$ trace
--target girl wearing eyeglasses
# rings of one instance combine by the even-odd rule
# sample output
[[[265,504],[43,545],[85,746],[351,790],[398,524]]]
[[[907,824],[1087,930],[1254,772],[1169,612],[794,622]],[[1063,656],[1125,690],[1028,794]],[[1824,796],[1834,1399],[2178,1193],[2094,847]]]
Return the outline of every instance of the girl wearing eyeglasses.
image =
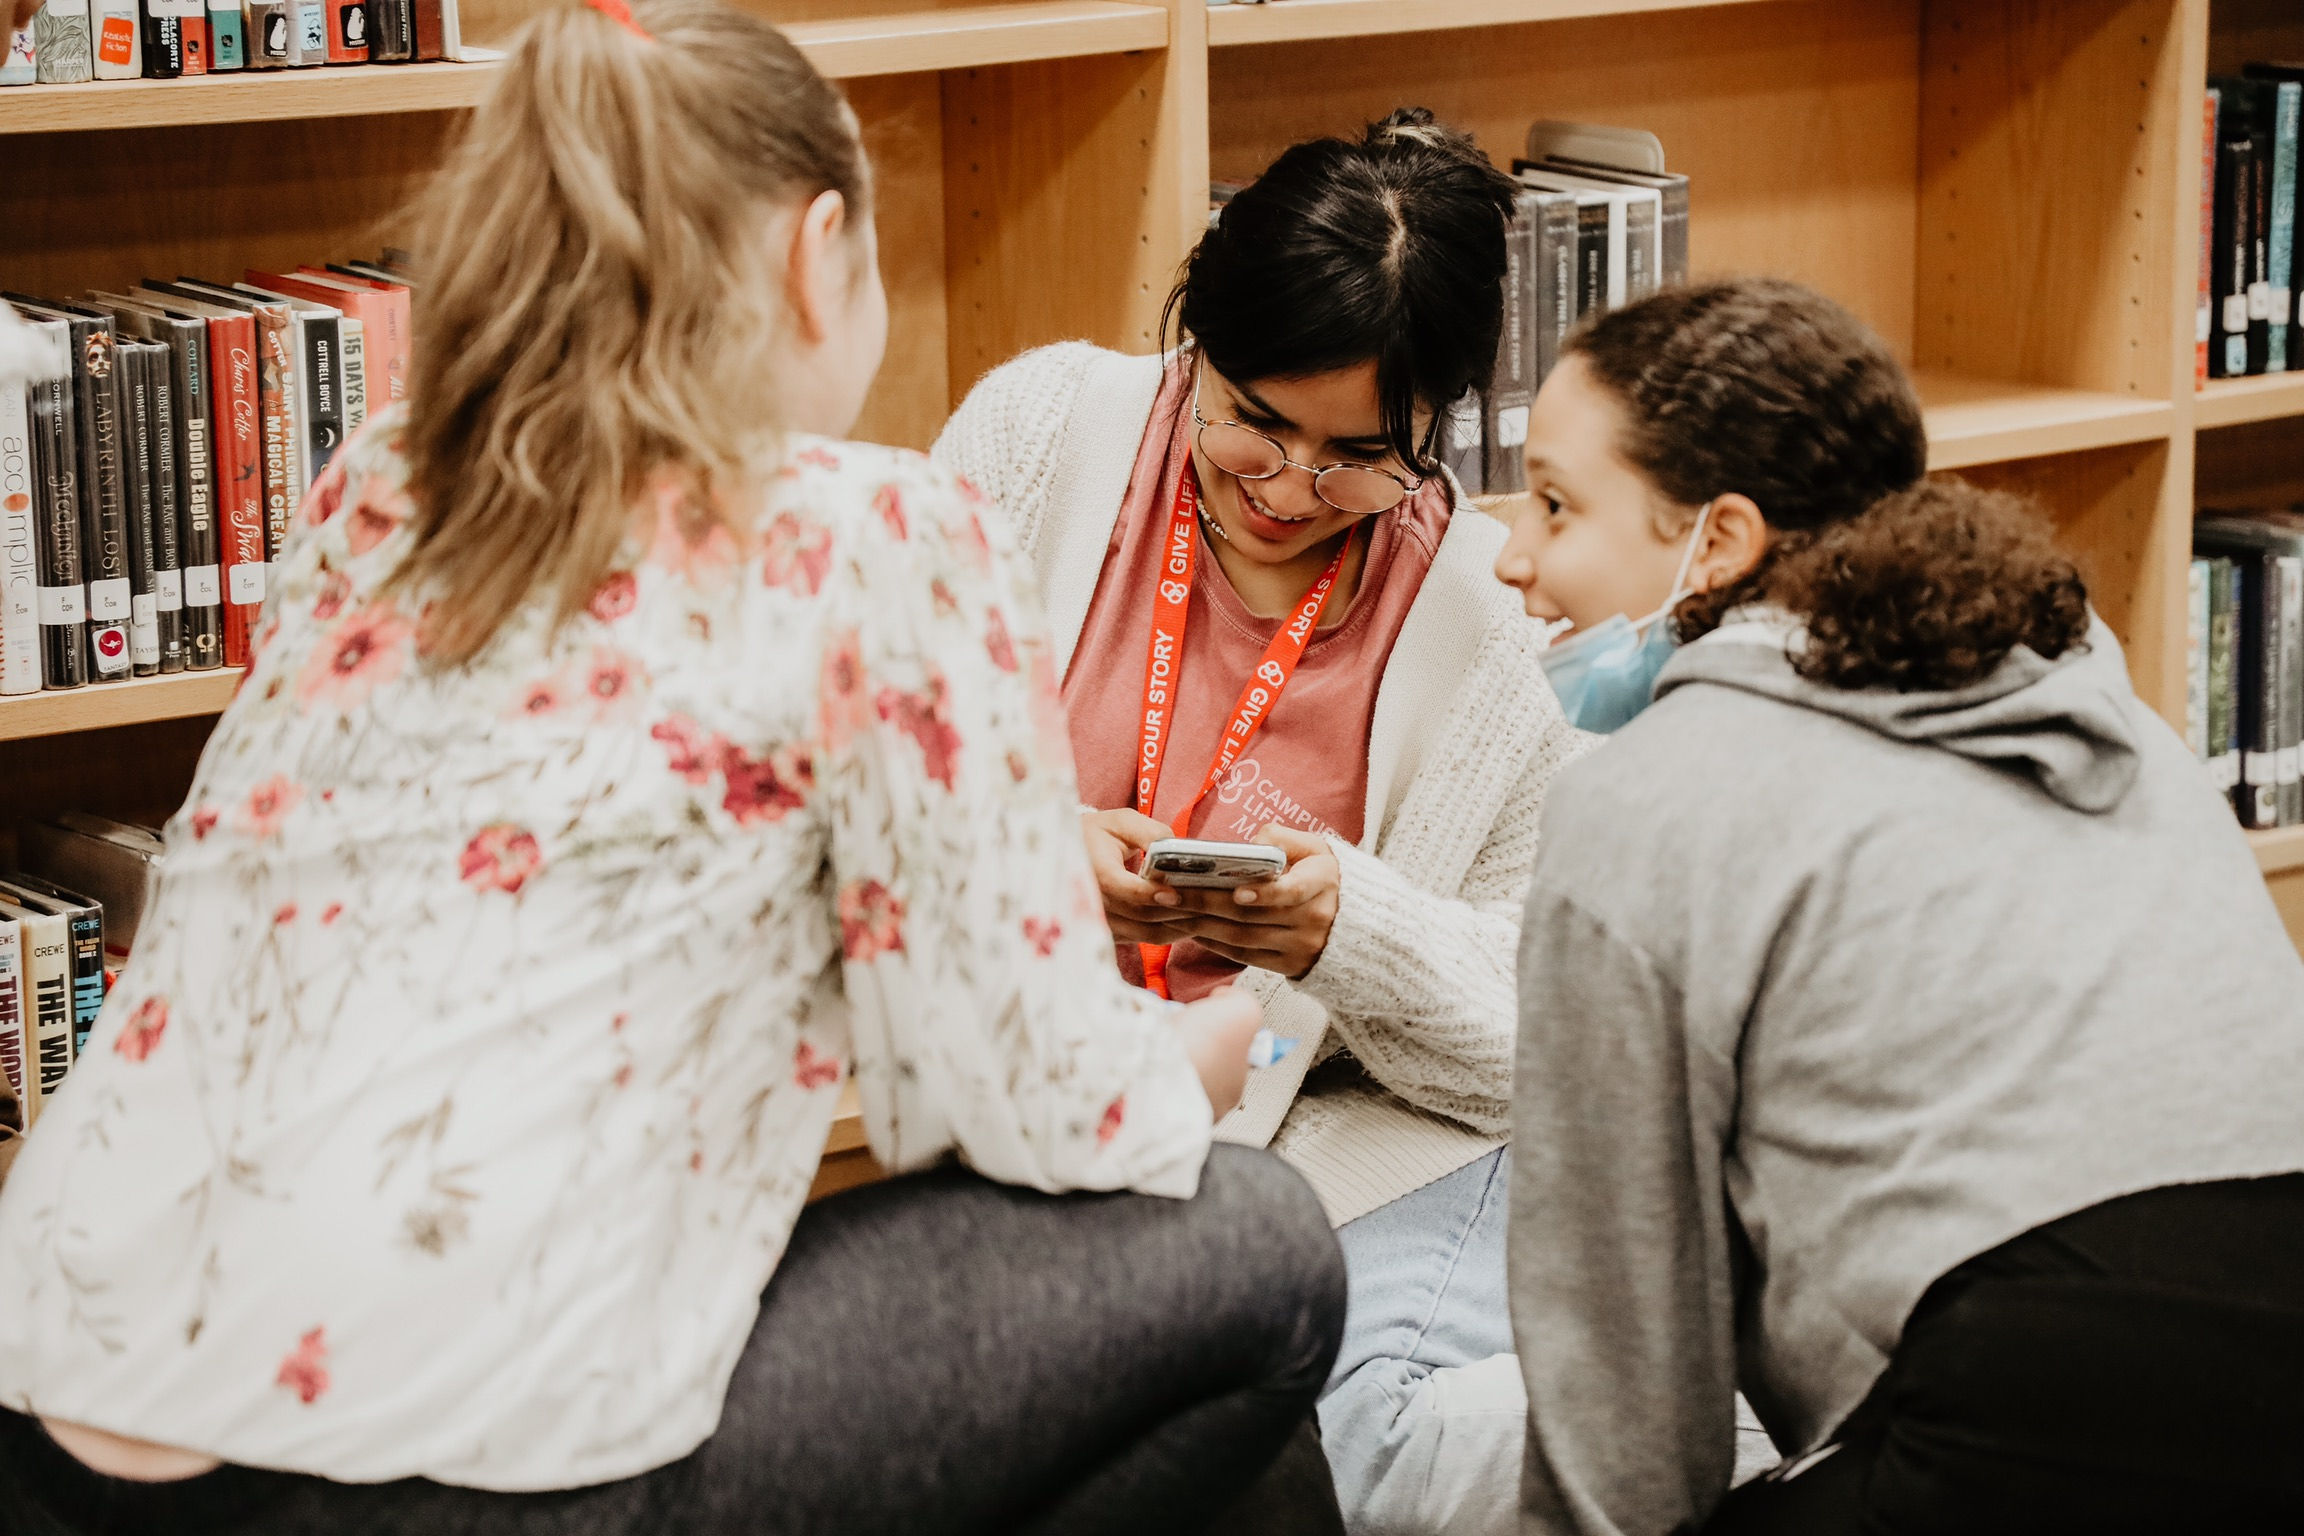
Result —
[[[1088,844],[1124,974],[1181,1001],[1236,978],[1263,1001],[1269,1026],[1295,1049],[1256,1074],[1220,1136],[1274,1147],[1308,1177],[1340,1231],[1352,1284],[1346,1339],[1319,1414],[1349,1528],[1392,1532],[1509,1530],[1520,1454],[1520,1392],[1505,1314],[1503,1240],[1518,918],[1546,782],[1586,741],[1562,719],[1538,660],[1538,631],[1487,574],[1504,538],[1433,461],[1440,413],[1489,375],[1498,344],[1511,184],[1470,142],[1419,111],[1400,111],[1354,140],[1296,144],[1224,208],[1169,301],[1182,343],[1166,356],[1128,357],[1073,343],[1020,356],[977,384],[934,450],[1004,508],[1035,564],[1054,634]],[[1175,836],[1267,843],[1287,855],[1284,875],[1237,891],[1175,891],[1136,872],[1148,845]]]

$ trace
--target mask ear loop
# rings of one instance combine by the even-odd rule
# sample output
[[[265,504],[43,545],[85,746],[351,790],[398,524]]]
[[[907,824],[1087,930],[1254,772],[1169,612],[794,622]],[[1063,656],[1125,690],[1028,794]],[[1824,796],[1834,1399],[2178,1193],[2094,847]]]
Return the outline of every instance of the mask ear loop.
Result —
[[[1670,594],[1661,607],[1634,623],[1635,630],[1643,630],[1670,613],[1691,592],[1684,584],[1706,525],[1713,501],[1708,500],[1701,508],[1684,549],[1674,576]]]

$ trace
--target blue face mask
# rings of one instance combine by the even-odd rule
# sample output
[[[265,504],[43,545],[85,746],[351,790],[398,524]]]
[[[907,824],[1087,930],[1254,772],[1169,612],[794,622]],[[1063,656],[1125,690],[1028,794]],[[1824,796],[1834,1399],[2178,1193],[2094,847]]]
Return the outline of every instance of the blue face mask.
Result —
[[[1640,714],[1652,700],[1656,680],[1678,645],[1668,614],[1687,593],[1683,585],[1709,511],[1709,502],[1702,508],[1686,545],[1666,603],[1645,618],[1635,622],[1621,613],[1546,648],[1541,660],[1569,722],[1582,730],[1612,733]]]

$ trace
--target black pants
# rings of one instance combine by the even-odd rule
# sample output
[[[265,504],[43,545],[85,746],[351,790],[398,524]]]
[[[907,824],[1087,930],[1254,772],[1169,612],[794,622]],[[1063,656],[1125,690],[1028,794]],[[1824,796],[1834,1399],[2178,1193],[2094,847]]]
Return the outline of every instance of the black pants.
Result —
[[[891,1181],[826,1199],[803,1213],[730,1383],[718,1431],[686,1459],[621,1482],[547,1494],[494,1494],[418,1480],[362,1486],[230,1466],[179,1483],[139,1484],[99,1476],[65,1454],[32,1419],[0,1413],[0,1532],[8,1536],[513,1536],[744,1536],[1002,1533],[1173,1533],[1201,1531],[1246,1498],[1258,1532],[1342,1530],[1307,1417],[1338,1347],[1346,1299],[1342,1259],[1319,1206],[1298,1175],[1267,1155],[1219,1145],[1191,1202],[1128,1195],[1048,1197],[948,1170]],[[1280,1476],[1293,1498],[1251,1489],[1286,1444]]]
[[[1832,1438],[1835,1448],[1733,1492],[1705,1529],[1706,1536],[2052,1536],[2056,1533],[2213,1533],[2304,1532],[2304,1175],[2163,1188],[2108,1202],[2034,1230],[1949,1272],[1922,1297],[1880,1382]]]

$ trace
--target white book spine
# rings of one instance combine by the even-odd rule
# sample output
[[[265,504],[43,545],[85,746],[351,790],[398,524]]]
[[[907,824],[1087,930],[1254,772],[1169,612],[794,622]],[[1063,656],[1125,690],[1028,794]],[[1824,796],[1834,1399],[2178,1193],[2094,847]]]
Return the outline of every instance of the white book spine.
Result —
[[[347,314],[340,322],[340,360],[344,431],[345,441],[364,424],[367,414],[364,325],[359,319]]]
[[[142,53],[140,31],[140,11],[137,0],[93,0],[93,21],[95,36],[94,76],[98,79],[136,79],[142,77]]]
[[[28,1111],[29,1090],[26,1073],[26,999],[19,923],[0,917],[0,1068],[23,1113]]]
[[[34,32],[29,22],[25,27],[10,34],[5,62],[0,62],[0,86],[25,85],[35,83],[37,79],[37,65]]]
[[[38,505],[32,465],[28,386],[20,383],[0,387],[0,696],[36,692],[42,687],[37,529]]]
[[[27,1051],[25,1113],[28,1127],[48,1098],[56,1092],[72,1064],[73,1018],[69,924],[64,917],[11,907],[4,913],[17,919],[22,938],[22,966]]]
[[[1623,307],[1628,301],[1628,243],[1627,218],[1630,198],[1613,196],[1608,199],[1609,212],[1607,306],[1612,310]]]

